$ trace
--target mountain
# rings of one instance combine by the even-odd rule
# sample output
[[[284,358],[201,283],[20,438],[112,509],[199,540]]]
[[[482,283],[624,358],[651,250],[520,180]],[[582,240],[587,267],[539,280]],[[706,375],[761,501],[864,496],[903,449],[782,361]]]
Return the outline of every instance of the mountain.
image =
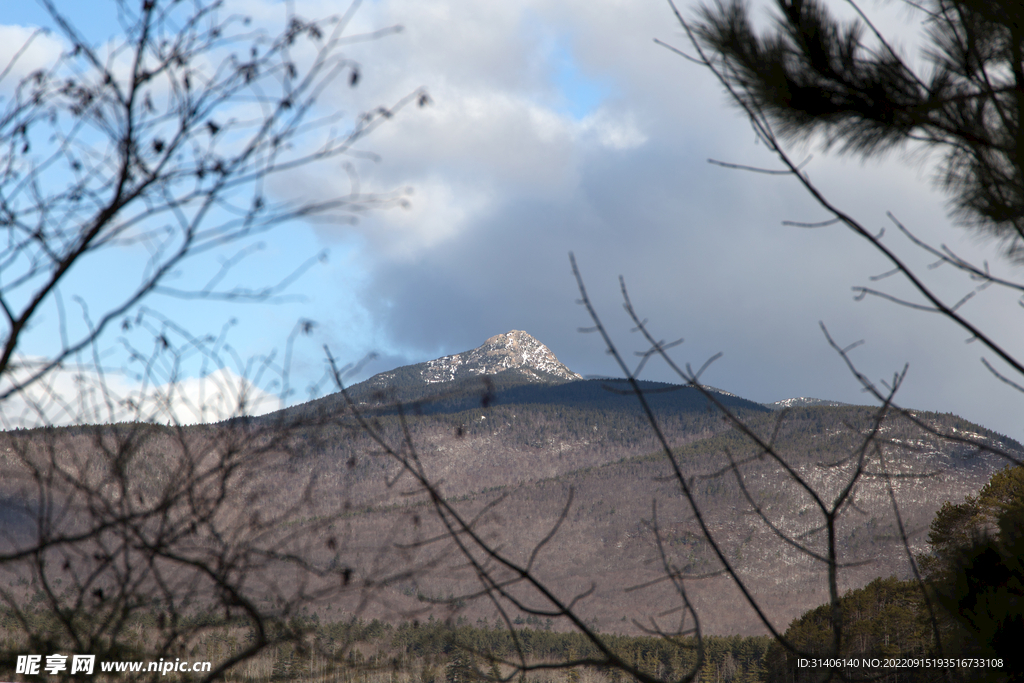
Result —
[[[258,418],[264,424],[314,413],[325,416],[344,411],[349,399],[361,409],[376,414],[393,413],[397,410],[412,410],[420,414],[451,414],[483,407],[506,405],[554,405],[638,414],[643,409],[630,386],[622,379],[587,380],[560,362],[549,348],[524,331],[512,331],[491,337],[475,349],[380,373],[345,390],[346,398],[340,392],[299,406]],[[712,407],[701,392],[691,387],[658,382],[640,381],[651,407],[662,413],[705,413]],[[764,406],[717,389],[711,389],[722,404],[733,410],[760,412],[767,410]]]
[[[582,376],[562,364],[548,348],[526,332],[515,330],[493,336],[475,349],[425,362],[402,367],[378,374],[363,382],[347,389],[349,395],[364,403],[405,402],[428,400],[459,394],[477,394],[481,391],[527,385],[547,387],[580,380]]]
[[[466,377],[515,373],[530,381],[553,382],[580,380],[582,376],[572,371],[559,361],[549,349],[526,332],[514,330],[507,333],[496,335],[488,339],[478,348],[462,353],[444,357],[416,366],[423,381],[429,384],[454,381]],[[379,381],[387,381],[388,374],[378,375]]]
[[[344,497],[353,510],[344,521],[349,537],[408,548],[444,531],[421,515],[425,501],[397,459],[381,454],[381,443],[414,458],[418,468],[470,517],[487,511],[480,528],[512,557],[527,557],[572,501],[567,517],[543,554],[543,578],[562,595],[572,595],[595,583],[595,594],[582,611],[607,630],[635,631],[632,620],[645,624],[679,598],[670,583],[657,581],[662,572],[659,547],[666,548],[681,570],[707,577],[687,584],[688,598],[701,608],[705,633],[759,633],[764,631],[729,579],[715,575],[720,567],[680,490],[657,435],[630,386],[620,379],[585,380],[558,361],[548,348],[523,331],[494,336],[477,349],[382,373],[339,393],[304,405],[299,415],[317,415],[325,427],[303,431],[303,466],[334,482],[328,501]],[[888,415],[876,426],[874,408],[799,397],[765,406],[716,389],[713,397],[785,459],[785,466],[763,455],[701,392],[691,387],[646,381],[640,383],[663,438],[670,444],[715,540],[779,628],[829,597],[823,569],[813,558],[777,538],[783,532],[821,555],[825,528],[813,498],[791,478],[794,473],[830,501],[859,460],[866,434],[878,434],[878,449],[867,454],[866,470],[836,528],[843,570],[841,590],[863,586],[878,576],[910,576],[899,525],[908,531],[912,553],[927,552],[927,527],[943,502],[974,494],[1004,462],[994,455],[956,440],[961,435],[1024,456],[1023,445],[948,414]],[[480,588],[455,553],[450,561],[384,591],[387,603],[405,614],[426,610],[443,617],[452,604],[423,602],[419,596],[459,596]],[[494,618],[487,604],[455,601],[468,619]],[[374,424],[376,439],[348,422],[351,406]],[[900,506],[900,521],[893,514],[888,484]],[[623,589],[651,582],[642,592]],[[420,526],[403,524],[411,515]],[[382,547],[372,558],[388,555]]]
[[[761,456],[750,440],[708,410],[657,412],[658,425],[673,451],[719,550],[711,549],[648,422],[639,411],[607,404],[587,405],[569,403],[481,405],[463,411],[377,416],[377,433],[398,452],[414,453],[417,466],[467,519],[478,519],[476,530],[512,559],[525,561],[561,518],[557,533],[538,556],[537,575],[566,600],[594,586],[594,594],[579,607],[586,620],[607,631],[635,632],[680,602],[675,586],[664,579],[662,551],[677,569],[696,578],[686,582],[687,598],[699,611],[705,634],[759,634],[765,631],[731,580],[719,574],[718,550],[728,558],[778,629],[828,599],[827,571],[820,561],[777,537],[784,534],[820,557],[826,552],[823,516],[794,473],[826,501],[834,500],[858,462],[865,436],[874,430],[875,409],[861,406],[813,406],[791,409],[780,423],[780,413],[764,410],[742,414],[745,424],[785,459],[785,465]],[[993,455],[939,434],[964,435],[1024,458],[1024,446],[948,414],[918,413],[911,418],[892,414],[879,425],[879,452],[868,453],[867,474],[859,481],[835,528],[841,570],[839,591],[862,587],[879,576],[911,576],[900,528],[907,530],[912,554],[926,553],[928,527],[942,503],[974,495],[1005,462]],[[445,535],[421,492],[395,459],[373,454],[374,442],[354,435],[310,453],[308,467],[344,484],[342,491],[356,512],[345,517],[345,532],[352,540],[381,539],[392,548],[414,548]],[[484,601],[424,601],[421,596],[462,596],[479,591],[477,578],[454,547],[438,542],[433,568],[383,591],[385,603],[405,614],[460,615],[471,620],[494,619],[494,608]],[[896,520],[888,488],[890,484],[901,516]],[[365,556],[369,560],[389,555],[382,548]],[[360,565],[358,573],[372,572],[371,565]]]
[[[824,565],[826,527],[817,502],[834,500],[853,471],[864,471],[833,527],[842,566],[839,591],[864,586],[876,577],[912,573],[900,535],[906,531],[913,554],[927,552],[927,527],[942,504],[975,493],[1005,461],[962,438],[1024,458],[1024,446],[952,415],[922,412],[878,416],[874,408],[795,400],[783,412],[715,389],[714,400],[740,419],[748,432],[736,428],[703,393],[689,386],[640,382],[658,430],[625,381],[582,379],[525,331],[493,336],[476,349],[384,372],[333,395],[266,416],[179,429],[132,425],[6,432],[0,460],[0,519],[9,538],[13,521],[31,533],[32,493],[4,470],[18,465],[12,454],[40,453],[48,468],[98,477],[109,453],[131,452],[122,462],[139,474],[139,501],[157,499],[192,471],[175,460],[175,447],[188,466],[226,457],[231,472],[223,487],[207,486],[214,499],[231,501],[221,513],[238,518],[246,534],[262,534],[261,520],[276,520],[274,528],[325,565],[350,568],[353,590],[330,605],[332,619],[351,614],[395,620],[460,617],[494,623],[494,604],[459,597],[480,592],[479,578],[433,510],[433,500],[445,499],[473,524],[474,533],[517,563],[529,564],[549,588],[567,601],[594,589],[576,604],[583,618],[605,631],[636,633],[683,608],[676,583],[665,580],[666,564],[687,575],[686,599],[700,611],[702,632],[722,635],[765,632],[731,581],[720,574],[719,552],[733,565],[778,629],[828,599]],[[137,499],[110,486],[110,510]],[[782,463],[760,451],[748,434],[772,444]],[[428,478],[435,488],[426,493],[416,477]],[[663,442],[671,447],[674,463],[665,456]],[[515,607],[509,618],[530,616]],[[684,496],[675,465],[689,492]],[[516,576],[501,579],[524,586]]]
[[[513,330],[489,338],[480,347],[460,353],[378,374],[363,383],[370,389],[391,389],[412,385],[428,386],[445,383],[452,383],[485,376],[500,377],[510,383],[530,382],[552,384],[583,379],[581,375],[577,374],[561,363],[547,347],[526,332]]]

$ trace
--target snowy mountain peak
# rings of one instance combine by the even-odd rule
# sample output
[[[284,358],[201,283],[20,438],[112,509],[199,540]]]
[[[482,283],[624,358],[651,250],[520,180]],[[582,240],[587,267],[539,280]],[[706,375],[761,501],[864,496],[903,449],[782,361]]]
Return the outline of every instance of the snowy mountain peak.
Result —
[[[493,375],[510,370],[516,370],[537,381],[549,381],[553,378],[568,381],[582,379],[582,376],[572,371],[558,360],[546,346],[524,331],[514,330],[507,333],[496,335],[488,339],[478,348],[458,354],[443,357],[424,363],[421,372],[422,379],[428,383],[448,382],[470,376]]]

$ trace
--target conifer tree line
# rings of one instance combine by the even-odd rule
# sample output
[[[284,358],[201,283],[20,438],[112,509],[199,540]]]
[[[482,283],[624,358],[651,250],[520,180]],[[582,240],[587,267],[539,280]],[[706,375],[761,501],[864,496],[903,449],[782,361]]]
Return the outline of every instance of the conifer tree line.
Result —
[[[464,617],[448,622],[431,618],[424,622],[394,624],[378,620],[351,619],[334,622],[323,621],[315,615],[296,618],[276,628],[307,633],[308,646],[282,641],[224,675],[226,680],[260,683],[268,681],[325,681],[345,683],[479,683],[513,678],[511,668],[503,663],[513,658],[518,647],[525,648],[531,660],[552,666],[550,670],[515,676],[514,680],[542,683],[560,683],[572,681],[626,681],[619,671],[595,667],[578,670],[559,667],[561,663],[597,654],[592,643],[581,635],[525,626],[517,628],[518,645],[503,622],[469,624]],[[732,636],[706,638],[703,675],[714,680],[742,683],[762,680],[770,638]],[[669,681],[693,667],[697,656],[696,640],[677,647],[657,637],[608,635],[608,639],[635,667]],[[241,622],[208,632],[182,653],[191,660],[213,660],[241,650],[256,636]],[[129,627],[136,638],[146,638],[157,630],[152,615],[145,615]],[[9,612],[0,614],[0,626],[5,637],[17,640],[19,628]],[[175,681],[175,672],[164,677]],[[48,618],[42,610],[36,617]]]

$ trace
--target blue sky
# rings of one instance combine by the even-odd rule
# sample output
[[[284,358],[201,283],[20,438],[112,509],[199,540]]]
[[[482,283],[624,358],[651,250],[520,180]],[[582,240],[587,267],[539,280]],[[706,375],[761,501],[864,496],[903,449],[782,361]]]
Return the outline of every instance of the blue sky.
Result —
[[[553,76],[552,81],[558,92],[562,101],[559,109],[577,121],[582,120],[596,111],[602,103],[612,95],[612,89],[610,85],[583,73],[574,58],[570,47],[563,42],[558,44],[549,59],[553,67]]]
[[[865,339],[853,358],[873,381],[888,377],[910,363],[902,405],[957,414],[1022,440],[1021,396],[986,372],[980,361],[987,355],[941,319],[878,300],[854,301],[851,286],[874,284],[900,295],[907,291],[897,280],[870,281],[888,268],[878,255],[841,227],[807,230],[784,226],[783,220],[814,221],[827,217],[792,179],[743,173],[707,164],[708,157],[757,166],[777,166],[707,73],[653,43],[654,37],[686,47],[665,2],[593,3],[571,0],[493,3],[452,0],[423,2],[381,0],[361,7],[353,31],[402,24],[402,33],[349,48],[363,75],[356,90],[340,85],[325,92],[320,105],[351,117],[424,86],[432,95],[431,107],[406,109],[359,146],[380,160],[352,159],[365,191],[402,194],[409,206],[370,211],[353,225],[290,224],[182,268],[178,281],[202,282],[237,250],[263,244],[231,272],[231,287],[274,283],[322,251],[328,254],[288,289],[288,299],[268,305],[155,298],[147,303],[196,333],[218,335],[230,320],[231,371],[245,372],[247,359],[272,356],[279,363],[299,320],[317,321],[313,332],[294,343],[291,378],[298,398],[323,376],[325,345],[344,362],[379,354],[359,377],[475,347],[494,334],[522,328],[537,337],[571,368],[584,374],[615,374],[598,338],[576,332],[587,324],[566,257],[574,251],[599,310],[626,352],[642,348],[621,311],[617,277],[624,275],[635,303],[660,337],[687,339],[674,356],[695,366],[723,351],[705,381],[758,402],[805,395],[859,403],[868,399],[821,334],[819,321],[843,344]],[[899,236],[885,214],[890,210],[919,235],[1019,279],[993,248],[947,220],[944,197],[931,184],[931,159],[892,156],[867,162],[837,157],[810,145],[794,154],[814,156],[805,169],[826,195],[875,230],[889,224],[886,240],[954,301],[974,285],[946,269],[927,270],[929,260]],[[973,300],[963,311],[1015,351],[1021,352],[1020,308],[1012,297],[990,290]],[[66,296],[88,293],[97,307],[116,293],[107,272],[138,268],[138,254],[125,250],[80,271],[66,287]],[[299,171],[273,184],[276,197],[314,197],[337,191],[346,176],[338,164]],[[105,36],[114,22],[85,2],[59,2],[91,35]],[[285,15],[279,2],[237,2],[227,9],[252,12],[259,24],[271,27]],[[885,9],[881,25],[912,46],[918,25]],[[299,14],[318,17],[343,10],[344,4],[309,0],[295,2]],[[0,15],[7,26],[38,22],[39,11],[23,4]],[[42,353],[53,346],[53,333],[42,324],[22,353]],[[107,342],[110,365],[126,365],[115,333]],[[646,372],[650,379],[672,379],[668,369],[653,362]]]

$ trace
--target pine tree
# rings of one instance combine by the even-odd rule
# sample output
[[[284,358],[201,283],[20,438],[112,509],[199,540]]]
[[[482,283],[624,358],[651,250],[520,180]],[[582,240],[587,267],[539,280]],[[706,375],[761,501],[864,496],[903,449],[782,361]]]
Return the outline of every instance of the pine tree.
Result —
[[[453,654],[451,661],[446,668],[445,679],[445,683],[474,683],[477,679],[475,669],[469,656],[460,649],[456,649]]]
[[[776,24],[761,36],[754,31],[746,4],[740,0],[720,0],[701,9],[698,22],[687,27],[739,104],[749,113],[764,117],[784,139],[804,139],[821,132],[827,146],[837,145],[841,151],[869,157],[916,140],[945,154],[936,181],[951,197],[952,212],[960,221],[1000,240],[1008,257],[1024,263],[1024,135],[1021,128],[1024,105],[1024,4],[1017,0],[904,0],[912,12],[922,14],[928,37],[920,53],[926,67],[919,72],[865,20],[838,21],[820,0],[776,0]]]

